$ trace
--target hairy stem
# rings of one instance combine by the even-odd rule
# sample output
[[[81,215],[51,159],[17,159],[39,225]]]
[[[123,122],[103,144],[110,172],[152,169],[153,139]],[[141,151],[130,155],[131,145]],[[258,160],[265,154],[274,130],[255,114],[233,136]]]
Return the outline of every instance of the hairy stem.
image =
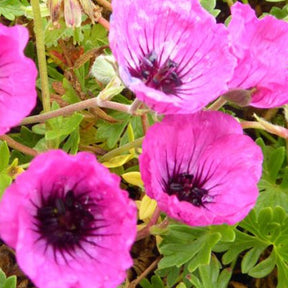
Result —
[[[103,27],[109,31],[110,27],[110,23],[105,19],[106,18],[100,17],[98,21],[98,23],[102,25]]]
[[[126,144],[107,153],[98,160],[101,162],[109,161],[112,158],[119,155],[124,154],[122,153],[128,151],[133,148],[140,147],[143,141],[144,137],[140,138],[139,138],[132,142]]]
[[[136,239],[136,241],[138,241],[144,238],[145,238],[150,235],[150,230],[151,226],[155,225],[156,224],[161,212],[158,206],[157,206],[152,216],[150,221],[149,222],[146,226],[146,227],[139,231],[138,231]]]
[[[0,135],[0,139],[4,141],[8,144],[8,146],[21,152],[27,155],[33,156],[34,157],[38,155],[38,152],[35,150],[20,143],[16,141],[7,135],[2,135],[1,137]]]
[[[141,281],[143,279],[151,272],[156,268],[158,264],[162,257],[160,256],[150,264],[141,275],[140,275],[128,285],[128,288],[135,288]]]
[[[110,11],[112,11],[112,7],[111,3],[106,0],[96,0],[97,3],[105,8]]]
[[[42,98],[43,109],[45,113],[46,112],[50,111],[50,99],[49,88],[47,68],[46,58],[45,51],[45,45],[44,34],[40,9],[39,0],[31,0],[31,4],[33,12],[34,25],[34,29],[36,40],[36,45],[38,61],[40,78],[41,82]]]
[[[227,102],[223,97],[219,97],[214,103],[210,105],[207,109],[208,110],[216,111],[223,107]]]
[[[110,101],[104,101],[97,97],[97,98],[88,99],[80,102],[69,105],[59,109],[38,115],[28,117],[23,120],[20,124],[21,125],[34,124],[32,123],[44,122],[52,118],[63,116],[71,115],[73,113],[79,111],[81,111],[88,108],[97,107],[107,108],[127,113],[129,112],[130,106],[128,105]]]

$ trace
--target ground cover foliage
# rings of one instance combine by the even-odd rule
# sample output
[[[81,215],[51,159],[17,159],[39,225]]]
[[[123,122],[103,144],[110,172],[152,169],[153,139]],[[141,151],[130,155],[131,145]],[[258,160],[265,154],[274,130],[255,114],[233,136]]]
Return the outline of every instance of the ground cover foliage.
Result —
[[[256,204],[242,221],[227,224],[217,225],[186,225],[192,222],[185,218],[169,217],[171,202],[164,202],[160,213],[156,201],[147,195],[147,186],[155,188],[156,181],[147,185],[141,178],[141,162],[139,167],[139,159],[149,159],[142,152],[142,143],[147,146],[145,136],[153,124],[160,121],[164,117],[148,109],[155,104],[140,98],[149,106],[132,107],[136,96],[119,79],[115,61],[101,56],[110,55],[107,22],[111,15],[111,7],[109,2],[96,1],[102,9],[100,24],[90,19],[92,15],[82,14],[81,24],[69,28],[63,17],[51,20],[46,3],[40,3],[40,19],[44,34],[45,51],[50,99],[48,104],[50,112],[43,105],[43,87],[39,75],[36,82],[38,95],[37,104],[28,118],[0,137],[0,196],[29,166],[33,158],[47,150],[60,149],[72,155],[82,151],[93,153],[99,162],[121,178],[121,189],[126,190],[137,207],[137,237],[130,251],[134,265],[126,272],[127,276],[118,287],[133,287],[152,288],[171,287],[183,288],[268,287],[288,288],[288,190],[287,143],[288,103],[279,107],[258,108],[250,106],[227,95],[228,101],[219,110],[237,119],[248,136],[260,147],[263,154],[262,175],[258,185],[259,194]],[[29,40],[24,53],[38,65],[35,32],[35,15],[29,0],[1,0],[0,5],[0,22],[6,26],[21,25],[26,26],[29,32]],[[14,250],[5,245],[6,240],[2,239],[0,249],[0,288],[25,287],[36,287],[25,273],[25,267],[18,268]],[[269,14],[283,21],[288,19],[288,4],[282,1],[250,1],[259,18]],[[200,4],[220,22],[228,24],[231,19],[229,7],[234,2],[203,0]],[[201,200],[192,198],[196,206],[205,206],[211,200],[202,197],[206,190],[201,190]],[[173,182],[190,181],[182,172],[180,181],[175,175]],[[171,195],[180,187],[172,188],[171,183],[166,183],[171,189]],[[166,105],[159,107],[159,113],[165,113]],[[95,287],[111,287],[101,283],[95,283]],[[150,145],[163,147],[161,141]],[[145,60],[153,62],[150,56]],[[173,142],[171,138],[163,142]],[[244,192],[246,183],[243,178]],[[212,224],[219,224],[216,219]]]

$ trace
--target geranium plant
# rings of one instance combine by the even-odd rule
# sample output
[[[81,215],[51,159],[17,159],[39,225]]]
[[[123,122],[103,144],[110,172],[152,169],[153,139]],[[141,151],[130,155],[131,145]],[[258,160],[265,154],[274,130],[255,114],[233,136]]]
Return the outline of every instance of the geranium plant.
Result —
[[[52,0],[48,1],[4,0],[0,3],[0,266],[0,287],[77,288],[148,288],[173,287],[182,288],[269,287],[287,288],[288,278],[288,170],[287,166],[288,112],[287,72],[288,14],[287,5],[269,3],[256,5],[232,1],[196,0],[123,0],[76,0]]]

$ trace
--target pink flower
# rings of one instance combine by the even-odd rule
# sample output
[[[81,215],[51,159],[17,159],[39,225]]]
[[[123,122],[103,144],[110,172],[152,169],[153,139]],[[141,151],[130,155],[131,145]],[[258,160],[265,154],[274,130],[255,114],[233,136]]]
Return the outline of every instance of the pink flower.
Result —
[[[107,169],[97,162],[93,155],[84,152],[74,156],[68,155],[60,150],[53,150],[39,156],[32,161],[29,169],[18,177],[15,182],[6,191],[0,203],[0,235],[5,242],[16,250],[17,262],[23,270],[39,288],[53,288],[57,287],[66,288],[85,288],[89,287],[114,288],[125,279],[125,270],[132,265],[132,261],[129,250],[135,238],[136,232],[136,209],[133,201],[129,200],[127,193],[119,188],[119,177],[110,173]]]
[[[18,124],[23,118],[29,114],[35,105],[37,96],[36,91],[36,80],[37,72],[36,67],[32,60],[26,57],[23,52],[28,40],[28,33],[27,29],[21,26],[7,27],[0,23],[0,105],[0,135],[5,134],[12,127]]]
[[[219,224],[235,224],[244,218],[255,204],[258,194],[257,183],[261,175],[262,165],[262,153],[260,148],[247,136],[243,134],[240,124],[230,116],[221,112],[199,112],[192,115],[176,115],[166,116],[163,121],[152,126],[145,137],[143,145],[143,152],[140,158],[140,170],[147,194],[158,202],[159,208],[171,217],[193,226],[199,226]]]
[[[192,113],[199,110],[219,96],[222,92],[226,91],[227,83],[231,78],[235,64],[235,59],[229,52],[226,28],[221,24],[216,24],[214,17],[201,7],[197,0],[188,0],[178,1],[171,0],[159,1],[149,0],[145,1],[137,0],[112,0],[113,12],[111,22],[109,39],[111,49],[118,63],[120,76],[124,82],[136,95],[139,99],[158,112],[166,114],[181,113]]]
[[[255,12],[249,5],[245,5],[238,2],[232,6],[232,19],[228,27],[232,43],[233,52],[238,61],[233,77],[229,84],[230,89],[236,88],[249,89],[256,88],[253,94],[250,105],[261,108],[267,108],[280,106],[288,102],[288,52],[287,48],[288,42],[288,23],[277,19],[269,15],[259,19],[256,17]]]

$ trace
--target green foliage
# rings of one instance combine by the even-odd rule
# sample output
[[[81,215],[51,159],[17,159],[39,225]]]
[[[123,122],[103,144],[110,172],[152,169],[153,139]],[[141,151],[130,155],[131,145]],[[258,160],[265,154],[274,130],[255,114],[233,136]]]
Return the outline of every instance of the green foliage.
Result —
[[[9,186],[12,181],[11,177],[8,176],[6,170],[9,164],[10,154],[8,147],[6,143],[7,142],[0,141],[0,197],[1,197],[5,189]]]
[[[68,117],[58,117],[53,119],[53,121],[49,121],[49,124],[51,124],[51,131],[50,129],[46,132],[45,136],[46,140],[53,140],[57,139],[61,142],[68,136],[76,129],[78,128],[84,116],[79,113],[74,113],[74,114]]]
[[[97,124],[98,128],[97,135],[97,141],[105,141],[106,144],[109,150],[115,147],[121,136],[124,131],[125,128],[128,124],[131,116],[129,114],[125,114],[117,111],[112,111],[109,115],[119,122],[115,123],[110,123],[106,121],[102,120],[99,120]]]
[[[66,25],[63,19],[59,21],[60,27],[61,28],[53,28],[52,24],[51,23],[47,21],[43,21],[45,24],[45,43],[47,47],[57,46],[58,44],[58,40],[60,39],[69,38],[74,36],[76,32],[73,29],[73,28],[66,27]]]
[[[89,50],[100,46],[107,45],[108,43],[108,33],[106,29],[101,25],[100,24],[96,24],[91,27],[86,26],[83,32],[84,33],[83,38],[82,44],[84,45],[85,49]]]
[[[288,4],[287,4],[282,8],[276,7],[272,7],[271,12],[270,10],[270,14],[274,16],[279,19],[287,20],[288,18]],[[273,1],[268,1],[271,2]],[[279,0],[278,2],[280,2]]]
[[[14,21],[15,19],[15,17],[21,16],[25,14],[25,6],[18,0],[1,0],[0,11],[0,16],[2,15],[9,20]]]
[[[257,202],[256,209],[257,211],[265,207],[274,207],[278,205],[282,207],[288,212],[288,167],[285,167],[286,159],[286,153],[284,147],[274,147],[266,145],[260,137],[256,142],[261,146],[264,156],[263,168],[262,177],[258,185],[259,189],[261,192]]]
[[[198,288],[223,288],[228,287],[228,284],[230,279],[232,275],[232,271],[228,268],[221,270],[222,267],[216,256],[212,254],[210,263],[206,265],[200,265],[198,269],[194,272],[192,274],[188,274],[186,277],[193,285],[193,287]]]
[[[218,243],[213,250],[217,252],[225,252],[223,256],[222,261],[225,265],[237,260],[239,254],[245,255],[242,259],[241,266],[242,273],[246,273],[252,277],[257,278],[262,278],[268,275],[276,266],[278,269],[278,288],[287,287],[288,279],[288,250],[287,242],[288,236],[288,215],[282,207],[277,206],[276,208],[267,207],[260,210],[258,216],[253,209],[250,213],[239,225],[246,232],[242,232],[243,230],[236,230],[236,238],[234,242],[228,243]]]
[[[222,10],[216,9],[215,10],[216,4],[216,0],[202,0],[200,1],[202,6],[211,14],[215,17],[217,17],[221,11]]]
[[[160,277],[156,275],[153,275],[151,279],[151,284],[147,279],[143,279],[140,283],[140,286],[143,288],[163,288],[165,287]]]
[[[234,228],[226,225],[195,228],[179,224],[169,225],[169,227],[167,235],[163,235],[163,240],[160,245],[159,250],[164,257],[158,264],[158,268],[161,269],[175,266],[180,267],[185,264],[187,264],[188,271],[192,272],[201,265],[207,265],[210,261],[211,252],[216,243],[221,240],[230,242],[234,240]]]
[[[1,270],[1,267],[0,270],[0,288],[16,288],[17,280],[16,276],[11,276],[7,278],[6,277],[5,273]]]

